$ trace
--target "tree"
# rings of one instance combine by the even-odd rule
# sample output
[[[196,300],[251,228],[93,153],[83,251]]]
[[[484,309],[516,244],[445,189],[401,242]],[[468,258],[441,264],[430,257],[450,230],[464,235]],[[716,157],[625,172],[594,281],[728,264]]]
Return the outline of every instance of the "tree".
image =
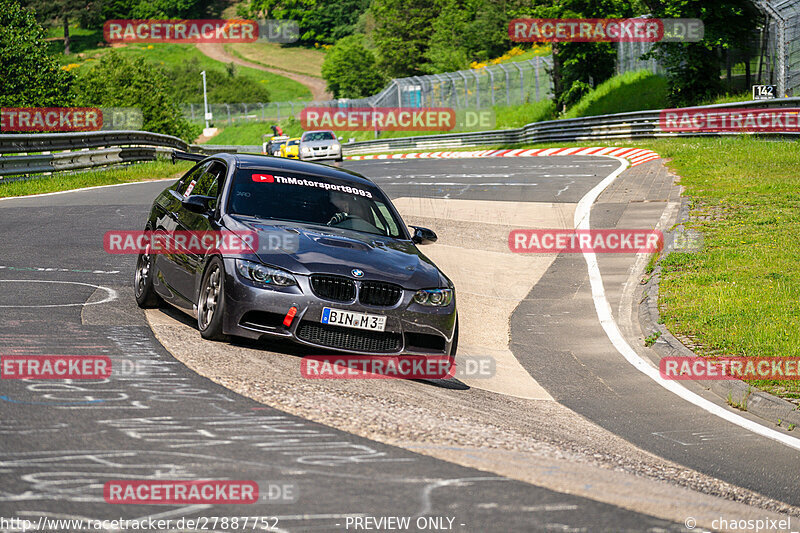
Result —
[[[364,35],[359,34],[341,38],[326,54],[322,67],[322,76],[327,82],[328,90],[332,92],[335,98],[357,98],[369,96],[378,92],[382,89],[386,81],[376,67],[376,60],[374,54],[364,46]]]
[[[430,63],[425,67],[429,72],[434,73],[454,71],[468,68],[470,61],[486,61],[501,55],[510,48],[511,43],[507,32],[508,18],[501,3],[482,0],[436,0],[440,11],[431,26],[432,33],[425,56]]]
[[[352,34],[361,15],[366,11],[370,0],[252,0],[240,9],[240,14],[244,16],[280,20],[293,20],[298,22],[300,32],[299,44],[312,45],[317,43],[332,44],[341,38]]]
[[[432,0],[372,0],[370,10],[374,18],[375,26],[372,37],[378,52],[378,65],[389,77],[402,77],[423,74],[430,69],[426,66],[427,60],[425,55],[429,48],[430,28],[439,11],[439,7]]]
[[[178,107],[169,95],[167,78],[158,70],[141,58],[130,59],[114,52],[108,52],[92,68],[82,73],[75,84],[76,104],[82,106],[105,107],[134,107],[142,110],[143,120],[143,130],[177,136],[189,141],[193,140],[199,133],[199,127],[186,121]]]
[[[716,96],[722,92],[720,50],[733,48],[747,49],[747,40],[759,23],[760,14],[750,0],[642,0],[654,16],[665,18],[700,18],[705,26],[704,39],[698,43],[661,42],[656,44],[649,55],[658,58],[666,70],[670,91],[668,96],[671,104],[677,106],[693,105]]]
[[[81,18],[91,18],[92,13],[99,12],[99,6],[97,1],[76,0],[23,0],[22,5],[34,10],[38,16],[40,21],[46,21],[50,19],[60,19],[63,27],[65,55],[70,54],[70,38],[69,27],[70,21],[74,21]]]
[[[117,19],[159,19],[182,18],[201,18],[218,14],[217,2],[204,2],[200,0],[102,0],[102,15],[104,20]]]
[[[553,44],[553,65],[552,74],[554,85],[554,96],[559,108],[572,105],[595,86],[614,75],[616,63],[616,49],[612,43],[601,43],[563,42]],[[627,18],[643,14],[644,7],[637,1],[613,0],[548,0],[533,7],[517,7],[510,10],[510,18]]]
[[[69,91],[72,83],[72,76],[60,68],[57,62],[48,53],[47,44],[44,40],[44,32],[31,11],[24,9],[15,0],[0,0],[0,78],[0,107],[27,107],[64,106],[71,105],[72,98]]]

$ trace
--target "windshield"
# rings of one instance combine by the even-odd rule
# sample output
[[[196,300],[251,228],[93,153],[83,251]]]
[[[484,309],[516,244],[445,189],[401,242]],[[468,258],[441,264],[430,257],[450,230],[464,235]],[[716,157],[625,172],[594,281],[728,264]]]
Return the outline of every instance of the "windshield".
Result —
[[[296,139],[297,140],[291,140],[287,142],[287,146],[291,146],[298,145],[300,141]]]
[[[335,138],[332,132],[324,131],[319,132],[309,132],[304,134],[302,138],[303,141],[315,141],[334,140]]]
[[[395,238],[405,238],[401,230],[401,222],[393,215],[389,205],[389,201],[377,187],[363,185],[341,180],[296,174],[273,175],[270,170],[238,169],[235,175],[229,202],[229,213],[267,219],[279,220],[339,228]]]

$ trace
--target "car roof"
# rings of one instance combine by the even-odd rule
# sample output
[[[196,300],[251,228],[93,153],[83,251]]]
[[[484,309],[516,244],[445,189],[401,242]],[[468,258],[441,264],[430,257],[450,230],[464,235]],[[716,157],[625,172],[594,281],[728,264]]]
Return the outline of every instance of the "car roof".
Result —
[[[351,182],[369,186],[375,186],[374,182],[368,178],[352,171],[316,163],[283,158],[278,158],[266,155],[241,153],[233,154],[223,153],[212,156],[223,160],[242,169],[260,169],[278,172],[282,171],[321,177],[327,177]]]

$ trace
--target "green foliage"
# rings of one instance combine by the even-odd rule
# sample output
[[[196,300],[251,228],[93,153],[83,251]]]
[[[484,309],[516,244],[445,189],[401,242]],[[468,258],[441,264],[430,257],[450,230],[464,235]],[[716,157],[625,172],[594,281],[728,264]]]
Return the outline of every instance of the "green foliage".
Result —
[[[48,54],[48,48],[44,38],[44,31],[36,21],[32,12],[22,8],[18,3],[12,0],[0,0],[0,78],[0,107],[19,107],[64,106],[70,105],[72,98],[69,92],[72,82],[72,75],[61,69],[55,59]]]
[[[337,43],[326,55],[322,67],[322,76],[327,82],[328,88],[333,94],[335,98],[358,98],[368,96],[376,93],[382,89],[386,80],[376,68],[376,59],[372,52],[364,46],[364,35],[353,35],[340,39]]]
[[[760,15],[751,0],[674,0],[666,3],[660,0],[643,0],[653,15],[659,17],[698,18],[703,21],[705,28],[704,40],[698,43],[656,43],[650,54],[658,59],[666,67],[670,90],[669,98],[672,105],[677,106],[693,105],[716,96],[722,92],[722,85],[720,79],[721,61],[718,52],[719,48],[746,48],[748,38],[759,23]]]
[[[361,15],[365,13],[369,4],[369,0],[251,0],[249,4],[243,5],[239,11],[241,15],[251,17],[260,17],[279,20],[297,20],[301,32],[298,44],[312,45],[317,43],[332,44],[338,40],[353,33]]]
[[[270,96],[265,85],[252,78],[238,74],[234,64],[230,63],[224,71],[219,69],[206,69],[206,81],[209,103],[256,102],[270,102]],[[193,57],[181,64],[162,68],[166,78],[170,80],[169,87],[170,95],[174,101],[184,103],[203,103],[203,95],[202,78],[200,74],[204,69],[197,57]]]
[[[144,121],[143,130],[176,136],[191,142],[199,133],[199,127],[188,123],[183,117],[180,110],[169,95],[168,86],[171,82],[159,71],[140,58],[130,59],[114,52],[104,55],[92,68],[82,72],[75,85],[77,105],[104,107],[135,107],[141,109]]]
[[[507,32],[508,20],[502,4],[480,0],[435,0],[440,12],[431,25],[432,34],[425,56],[430,63],[424,66],[426,71],[434,73],[454,71],[468,68],[470,61],[485,61],[501,55],[512,46]]]
[[[555,97],[559,108],[572,105],[596,86],[614,75],[616,63],[616,49],[612,43],[554,43],[553,48],[554,67],[553,72]],[[598,0],[590,2],[583,0],[547,0],[534,6],[511,9],[509,18],[626,18],[645,13],[638,1],[614,0]]]
[[[103,19],[158,19],[181,18],[200,18],[214,14],[214,9],[208,10],[202,0],[104,0],[101,11]]]
[[[402,77],[423,74],[429,69],[426,65],[426,53],[428,52],[431,27],[439,12],[439,7],[432,0],[372,0],[369,11],[374,18],[375,26],[371,36],[378,52],[378,66],[390,77]]]
[[[613,77],[584,95],[577,104],[567,110],[565,118],[570,118],[655,109],[660,109],[668,107],[667,95],[668,91],[667,80],[662,76],[655,75],[646,70],[635,72],[630,72]]]

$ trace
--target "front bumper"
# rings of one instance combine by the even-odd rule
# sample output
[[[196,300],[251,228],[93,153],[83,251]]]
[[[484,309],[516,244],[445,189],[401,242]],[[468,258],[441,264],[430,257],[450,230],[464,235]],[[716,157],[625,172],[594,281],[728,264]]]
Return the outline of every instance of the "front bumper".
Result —
[[[226,271],[224,333],[253,339],[282,338],[333,353],[341,352],[377,355],[449,355],[452,346],[456,319],[455,299],[448,307],[438,308],[421,306],[412,301],[414,291],[404,290],[399,303],[389,307],[365,305],[358,302],[344,303],[322,299],[312,292],[308,276],[295,276],[300,286],[284,290],[275,290],[256,287],[239,275],[235,268],[235,259],[225,258]],[[376,332],[320,323],[323,307],[387,316],[385,332]],[[282,322],[291,307],[297,307],[297,313],[288,328]]]
[[[342,158],[341,149],[337,150],[333,150],[329,148],[327,149],[320,149],[318,150],[314,149],[309,153],[300,153],[300,159],[304,161],[324,160],[337,159]]]

